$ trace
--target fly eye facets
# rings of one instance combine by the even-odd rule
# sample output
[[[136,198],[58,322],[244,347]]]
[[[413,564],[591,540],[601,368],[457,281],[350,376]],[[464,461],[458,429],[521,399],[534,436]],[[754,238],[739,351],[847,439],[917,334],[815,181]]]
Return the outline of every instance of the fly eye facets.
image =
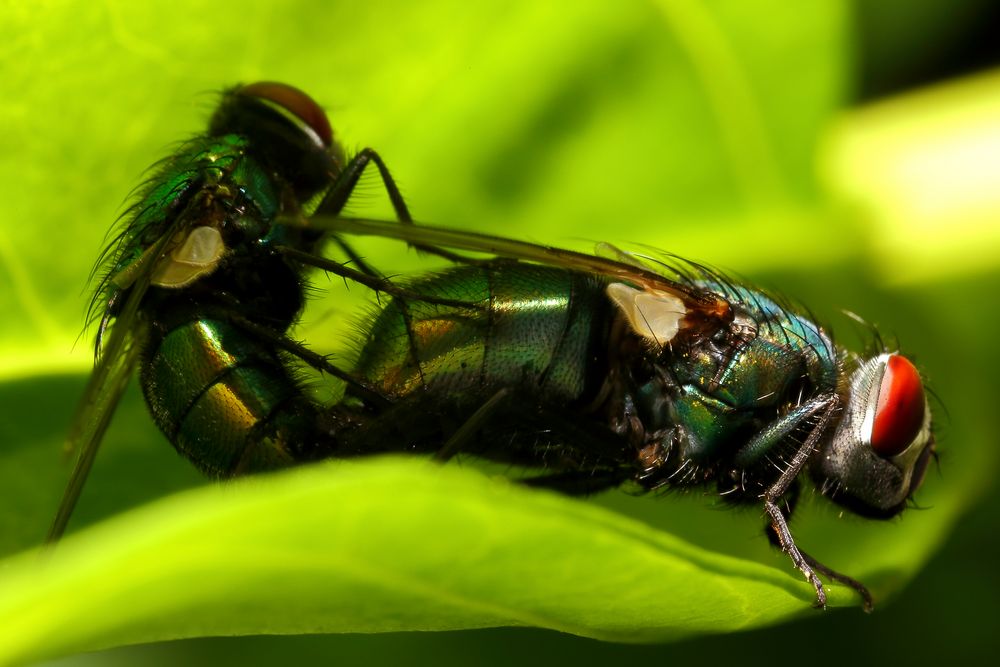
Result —
[[[289,85],[275,82],[258,82],[243,87],[238,91],[242,95],[260,98],[281,107],[302,121],[314,132],[325,147],[329,147],[332,143],[332,129],[325,113],[319,105],[305,93],[298,89]]]
[[[917,438],[924,421],[925,399],[922,385],[918,371],[908,359],[899,355],[890,355],[886,362],[880,385],[871,434],[871,446],[876,453],[883,457],[893,457],[903,452]]]

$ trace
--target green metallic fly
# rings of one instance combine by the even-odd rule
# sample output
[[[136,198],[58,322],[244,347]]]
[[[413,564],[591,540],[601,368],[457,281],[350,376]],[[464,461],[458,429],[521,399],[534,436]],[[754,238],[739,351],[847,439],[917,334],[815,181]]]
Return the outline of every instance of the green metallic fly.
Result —
[[[325,237],[321,232],[274,224],[277,216],[321,211],[334,215],[340,212],[370,162],[377,166],[398,218],[411,220],[403,199],[378,153],[365,148],[349,161],[334,137],[326,115],[308,95],[286,84],[262,82],[226,90],[205,134],[183,144],[157,168],[125,216],[127,223],[97,262],[104,273],[90,308],[99,319],[94,369],[80,403],[68,439],[68,449],[81,452],[48,540],[62,535],[121,393],[136,366],[154,418],[176,447],[210,475],[227,476],[282,465],[307,456],[300,434],[311,430],[317,412],[281,356],[286,350],[334,374],[339,371],[284,336],[303,306],[303,288],[310,258],[359,282],[373,283],[372,272],[360,257],[353,260],[370,274],[321,261],[316,255]]]
[[[164,162],[140,196],[127,225],[101,261],[106,270],[93,304],[100,317],[96,364],[69,439],[82,452],[49,538],[62,534],[125,383],[136,367],[154,420],[179,452],[210,476],[228,477],[325,458],[357,456],[387,451],[425,452],[443,460],[460,453],[542,470],[524,483],[583,495],[628,483],[643,490],[713,485],[727,503],[760,505],[768,516],[767,533],[814,587],[819,607],[827,601],[820,574],[856,589],[870,609],[871,597],[864,585],[825,566],[798,548],[787,525],[805,478],[810,478],[820,494],[862,516],[887,519],[904,510],[934,453],[931,417],[920,375],[908,358],[884,348],[868,359],[847,353],[807,316],[691,262],[642,258],[605,246],[594,256],[497,237],[414,224],[383,162],[368,148],[347,162],[320,107],[303,93],[284,84],[258,83],[226,91],[205,135],[186,144]],[[301,311],[308,269],[328,270],[393,297],[368,325],[357,364],[346,372],[287,336]],[[391,237],[455,262],[455,267],[399,285],[384,278],[351,250],[344,235]],[[367,163],[377,165],[399,220],[387,223],[339,216]],[[317,402],[295,378],[308,365],[347,382],[345,399],[329,406]],[[329,238],[342,246],[357,270],[321,257],[322,246]],[[494,256],[475,260],[456,253],[468,251]]]

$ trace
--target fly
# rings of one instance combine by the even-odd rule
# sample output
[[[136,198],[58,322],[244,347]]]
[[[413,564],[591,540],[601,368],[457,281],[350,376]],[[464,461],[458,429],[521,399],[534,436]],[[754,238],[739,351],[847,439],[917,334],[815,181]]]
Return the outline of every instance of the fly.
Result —
[[[451,229],[321,216],[296,223],[346,234],[392,237],[414,245],[493,254],[497,259],[476,261],[406,284],[406,289],[429,300],[415,302],[397,297],[373,319],[353,374],[392,403],[380,419],[343,435],[344,453],[371,451],[375,443],[396,443],[400,448],[448,455],[460,451],[499,461],[544,467],[545,472],[525,483],[582,495],[632,482],[641,489],[713,486],[727,503],[760,505],[768,518],[767,533],[814,587],[818,606],[826,606],[820,574],[855,589],[871,610],[872,596],[861,583],[826,566],[797,547],[787,523],[807,477],[821,494],[853,513],[883,520],[899,514],[920,484],[934,451],[931,415],[920,374],[909,358],[887,348],[867,358],[837,347],[828,333],[804,314],[699,265],[667,255],[661,260],[642,258],[602,243],[594,255]],[[479,309],[432,302],[431,297],[457,297]],[[349,404],[331,407],[336,414],[348,410]]]
[[[279,215],[339,214],[369,163],[376,165],[399,221],[409,223],[410,214],[380,155],[366,147],[348,161],[322,109],[304,92],[282,83],[260,82],[225,90],[204,134],[187,141],[158,165],[126,215],[127,223],[97,262],[103,274],[91,304],[91,313],[99,322],[95,351],[95,366],[74,418],[66,448],[80,453],[47,540],[51,542],[63,534],[112,414],[135,368],[153,418],[175,447],[205,473],[221,478],[328,455],[316,430],[321,408],[307,396],[283,355],[287,354],[332,374],[343,374],[286,335],[304,305],[305,277],[328,233],[274,223]],[[359,269],[339,265],[325,266],[353,280],[393,291],[348,245],[341,244]]]
[[[210,476],[227,477],[319,459],[393,451],[424,452],[443,460],[462,453],[541,470],[524,483],[581,495],[630,483],[642,489],[713,486],[728,503],[759,505],[766,513],[768,534],[814,587],[818,606],[826,605],[820,574],[857,590],[869,609],[872,599],[865,586],[817,561],[797,547],[787,524],[806,477],[821,494],[859,515],[885,519],[903,511],[934,453],[931,417],[920,375],[908,358],[887,349],[865,359],[843,350],[810,318],[724,276],[683,260],[651,261],[605,245],[592,255],[492,236],[414,224],[382,161],[368,149],[346,162],[319,107],[302,92],[280,84],[253,84],[226,92],[207,133],[184,146],[154,176],[105,263],[107,273],[93,302],[99,312],[98,359],[69,438],[82,452],[49,538],[61,535],[125,383],[135,367],[155,421],[178,451]],[[393,297],[368,323],[357,364],[346,372],[287,336],[300,311],[309,267],[328,269]],[[373,235],[400,240],[456,262],[452,268],[396,286],[365,263],[342,238],[349,235]],[[339,217],[362,171],[368,162],[377,164],[399,220],[394,223]],[[348,383],[344,400],[329,406],[315,401],[294,378],[303,364],[333,374]],[[356,270],[321,257],[322,244],[332,236],[358,266]],[[493,257],[475,260],[456,253],[469,251]]]

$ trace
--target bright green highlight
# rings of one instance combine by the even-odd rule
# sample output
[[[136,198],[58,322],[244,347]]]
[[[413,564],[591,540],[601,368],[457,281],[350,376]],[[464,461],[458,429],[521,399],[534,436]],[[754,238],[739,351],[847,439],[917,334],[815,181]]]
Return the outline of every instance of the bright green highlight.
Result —
[[[863,207],[875,223],[871,241],[880,258],[879,272],[887,282],[895,284],[931,281],[947,275],[977,273],[995,268],[1000,257],[1000,225],[997,220],[1000,196],[1000,72],[993,72],[911,94],[845,115],[830,137],[829,150],[824,152],[826,174],[832,189],[854,205]]]

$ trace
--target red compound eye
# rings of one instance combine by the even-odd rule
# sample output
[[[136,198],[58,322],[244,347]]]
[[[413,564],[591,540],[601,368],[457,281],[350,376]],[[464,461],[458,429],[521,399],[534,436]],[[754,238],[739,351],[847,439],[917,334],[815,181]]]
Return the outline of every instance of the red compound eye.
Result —
[[[316,133],[326,148],[332,144],[332,130],[327,117],[325,113],[316,102],[301,90],[285,84],[274,82],[259,82],[245,86],[240,89],[240,94],[252,96],[264,99],[282,107],[301,120]]]
[[[884,457],[894,456],[905,450],[916,438],[923,424],[925,407],[925,399],[919,374],[911,362],[904,357],[897,355],[890,355],[887,361],[884,373],[882,377],[872,431],[871,444],[876,453]]]

